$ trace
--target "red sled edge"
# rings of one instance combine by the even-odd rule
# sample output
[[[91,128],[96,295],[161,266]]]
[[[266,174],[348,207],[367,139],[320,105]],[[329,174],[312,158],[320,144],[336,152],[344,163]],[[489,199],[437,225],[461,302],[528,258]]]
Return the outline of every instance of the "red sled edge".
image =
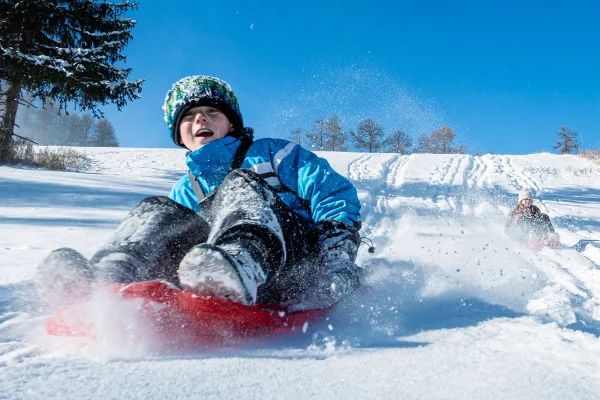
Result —
[[[560,245],[560,241],[555,239],[544,239],[538,241],[532,242],[527,245],[527,248],[534,251],[539,251],[544,247],[556,248]]]
[[[312,324],[324,320],[332,309],[310,309],[291,312],[285,307],[273,305],[256,305],[252,307],[221,299],[182,290],[167,282],[159,281],[151,281],[128,284],[113,284],[106,288],[115,295],[118,301],[142,300],[138,310],[146,324],[156,337],[173,342],[185,342],[186,347],[196,344],[201,345],[213,345],[226,344],[245,339],[268,337],[276,334],[306,331],[307,324]],[[94,320],[88,320],[85,313],[77,312],[77,307],[91,300],[86,300],[79,304],[56,312],[49,319],[46,326],[47,333],[53,336],[87,337],[94,338],[96,328]]]

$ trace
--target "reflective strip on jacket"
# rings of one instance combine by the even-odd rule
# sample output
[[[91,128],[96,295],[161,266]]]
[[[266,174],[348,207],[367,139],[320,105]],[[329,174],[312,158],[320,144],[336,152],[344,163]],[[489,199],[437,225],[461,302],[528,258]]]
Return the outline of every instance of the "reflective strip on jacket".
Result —
[[[273,187],[283,201],[295,212],[314,223],[326,220],[336,220],[356,227],[360,222],[360,204],[356,190],[350,181],[333,170],[326,160],[294,143],[280,139],[265,138],[255,140],[246,155],[241,168],[254,171]],[[241,140],[228,136],[214,141],[187,155],[186,163],[193,175],[198,177],[198,182],[207,195],[220,185],[228,173],[235,153]],[[195,211],[200,212],[197,199],[187,173],[174,186],[169,196],[173,200]]]

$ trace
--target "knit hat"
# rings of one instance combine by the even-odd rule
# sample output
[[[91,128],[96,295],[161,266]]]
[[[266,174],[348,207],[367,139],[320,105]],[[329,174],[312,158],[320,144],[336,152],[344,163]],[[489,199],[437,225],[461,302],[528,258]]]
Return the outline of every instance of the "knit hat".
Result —
[[[519,193],[518,201],[520,204],[522,200],[527,200],[525,199],[533,200],[533,198],[531,190],[527,188],[523,188]]]
[[[216,108],[225,114],[233,125],[234,131],[243,128],[243,121],[238,102],[229,84],[224,81],[217,78],[208,76],[197,75],[183,78],[176,82],[171,89],[167,93],[163,107],[165,121],[171,137],[177,146],[185,147],[180,143],[179,136],[179,125],[184,112],[191,108],[199,106],[211,106]]]

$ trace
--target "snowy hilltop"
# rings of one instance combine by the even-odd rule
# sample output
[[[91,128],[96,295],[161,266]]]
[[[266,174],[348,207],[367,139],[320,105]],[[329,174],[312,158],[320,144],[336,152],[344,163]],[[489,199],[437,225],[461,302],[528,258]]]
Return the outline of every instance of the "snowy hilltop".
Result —
[[[114,148],[85,148],[87,160],[81,172],[59,172],[21,167],[0,166],[0,399],[61,398],[274,398],[533,399],[600,398],[600,166],[577,156],[542,154],[516,156],[490,155],[485,156],[413,154],[318,153],[357,187],[362,205],[363,235],[372,240],[376,249],[371,255],[363,245],[357,261],[365,270],[363,288],[339,304],[328,320],[290,338],[240,348],[181,354],[155,354],[150,344],[128,337],[83,346],[74,339],[51,337],[44,332],[49,311],[39,306],[32,280],[38,262],[53,249],[66,246],[76,248],[89,258],[135,204],[147,196],[165,195],[186,169],[183,150]],[[534,251],[515,243],[503,233],[506,217],[517,202],[517,193],[524,187],[530,188],[540,210],[550,216],[563,245]]]

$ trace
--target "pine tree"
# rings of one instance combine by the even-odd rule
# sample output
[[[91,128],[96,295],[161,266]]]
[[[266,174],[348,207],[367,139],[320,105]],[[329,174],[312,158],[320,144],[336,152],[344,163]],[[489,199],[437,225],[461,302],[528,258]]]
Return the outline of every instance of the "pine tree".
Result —
[[[103,116],[99,106],[108,103],[115,103],[120,110],[129,101],[139,98],[142,81],[128,81],[131,68],[118,68],[113,64],[126,61],[122,51],[132,37],[131,33],[136,21],[122,16],[130,10],[137,9],[137,2],[112,3],[87,0],[0,0],[0,80],[6,82],[2,89],[0,144],[0,162],[11,162],[13,153],[12,139],[18,107],[22,102],[21,92],[24,88],[35,98],[45,104],[49,101],[53,101],[65,110],[69,103],[81,110],[90,110],[97,116]]]
[[[97,123],[94,129],[91,142],[91,146],[102,147],[119,147],[119,142],[115,134],[115,131],[113,126],[108,120],[104,119],[100,119]]]
[[[327,138],[327,124],[323,117],[318,117],[313,123],[313,127],[311,132],[307,132],[306,136],[312,144],[312,148],[315,150],[320,151],[324,150]]]
[[[356,133],[351,130],[350,135],[352,138],[352,142],[356,149],[360,151],[363,150],[369,152],[376,152],[383,148],[386,144],[387,140],[384,135],[383,127],[371,118],[366,118],[359,122]]]
[[[403,130],[399,129],[396,132],[389,136],[387,145],[390,152],[402,154],[407,154],[409,151],[409,149],[413,144],[411,139]]]
[[[559,139],[553,148],[559,150],[559,154],[577,154],[580,149],[580,143],[577,139],[578,133],[563,125],[560,132],[557,132]]]

